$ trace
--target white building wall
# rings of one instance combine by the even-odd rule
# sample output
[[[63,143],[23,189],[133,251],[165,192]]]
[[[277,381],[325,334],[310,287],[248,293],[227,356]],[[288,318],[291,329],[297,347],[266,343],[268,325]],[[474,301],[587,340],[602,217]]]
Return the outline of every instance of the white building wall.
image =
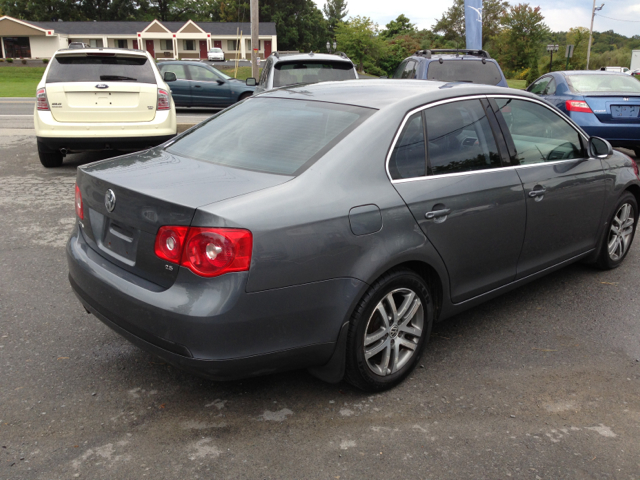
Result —
[[[29,38],[32,58],[49,58],[60,48],[59,37],[57,36],[30,36]]]

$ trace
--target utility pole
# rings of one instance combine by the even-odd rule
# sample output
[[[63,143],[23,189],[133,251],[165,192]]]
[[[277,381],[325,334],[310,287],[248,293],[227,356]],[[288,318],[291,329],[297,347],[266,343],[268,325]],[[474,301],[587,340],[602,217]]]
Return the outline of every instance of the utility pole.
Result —
[[[251,33],[251,53],[252,77],[256,79],[259,77],[259,66],[257,62],[259,51],[259,0],[250,0]]]
[[[601,11],[605,4],[603,3],[600,7],[596,7],[595,2],[597,1],[595,0],[593,2],[592,15],[589,40],[586,65],[586,70],[590,69],[589,68],[590,57],[590,53],[592,42],[592,36],[595,13],[597,11]]]

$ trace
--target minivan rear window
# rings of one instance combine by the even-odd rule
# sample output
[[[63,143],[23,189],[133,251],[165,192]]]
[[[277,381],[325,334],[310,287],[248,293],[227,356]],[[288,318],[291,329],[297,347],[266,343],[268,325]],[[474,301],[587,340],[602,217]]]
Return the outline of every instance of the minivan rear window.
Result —
[[[326,81],[338,81],[352,79],[356,78],[352,62],[344,61],[297,61],[295,62],[279,62],[275,65],[273,86],[276,87],[289,85],[299,83],[314,83]]]
[[[374,109],[338,104],[311,101],[275,98],[251,98],[228,109],[197,127],[168,147],[167,151],[174,154],[221,165],[262,172],[285,175],[297,175],[314,163],[374,112]]]
[[[455,60],[445,60],[441,63],[438,61],[431,61],[428,66],[427,79],[448,82],[464,82],[480,84],[497,85],[502,79],[499,68],[492,62],[488,61],[485,63],[479,60]]]
[[[155,84],[156,80],[153,70],[146,56],[123,56],[94,54],[90,55],[84,54],[80,55],[61,55],[53,58],[45,83],[90,82],[122,81]]]

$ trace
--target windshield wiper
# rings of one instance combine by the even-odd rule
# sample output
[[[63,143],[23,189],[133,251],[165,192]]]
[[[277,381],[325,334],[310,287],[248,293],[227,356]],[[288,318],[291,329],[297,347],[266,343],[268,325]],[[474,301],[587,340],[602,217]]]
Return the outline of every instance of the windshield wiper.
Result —
[[[100,80],[106,81],[110,80],[115,81],[137,81],[137,79],[135,78],[125,76],[109,75],[100,75]]]

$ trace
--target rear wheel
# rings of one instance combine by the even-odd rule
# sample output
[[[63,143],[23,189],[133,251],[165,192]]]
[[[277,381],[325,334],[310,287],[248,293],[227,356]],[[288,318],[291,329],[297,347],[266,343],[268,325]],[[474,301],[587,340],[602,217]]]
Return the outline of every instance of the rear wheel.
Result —
[[[39,143],[38,148],[39,159],[42,165],[47,168],[53,168],[58,167],[62,164],[63,160],[63,156],[61,152],[57,151],[41,149],[40,145]]]
[[[598,266],[603,269],[611,269],[616,268],[622,263],[628,252],[633,241],[636,226],[638,219],[638,206],[634,195],[629,192],[625,192],[620,198],[608,223],[606,228],[604,240],[599,257],[597,261]]]
[[[428,340],[433,322],[433,305],[428,287],[422,278],[411,270],[401,269],[387,273],[373,284],[360,302],[352,317],[347,344],[346,380],[355,386],[367,391],[381,391],[392,387],[404,380],[415,367]]]
[[[239,102],[242,101],[247,98],[251,96],[253,94],[250,92],[246,92],[239,96],[238,100]]]

